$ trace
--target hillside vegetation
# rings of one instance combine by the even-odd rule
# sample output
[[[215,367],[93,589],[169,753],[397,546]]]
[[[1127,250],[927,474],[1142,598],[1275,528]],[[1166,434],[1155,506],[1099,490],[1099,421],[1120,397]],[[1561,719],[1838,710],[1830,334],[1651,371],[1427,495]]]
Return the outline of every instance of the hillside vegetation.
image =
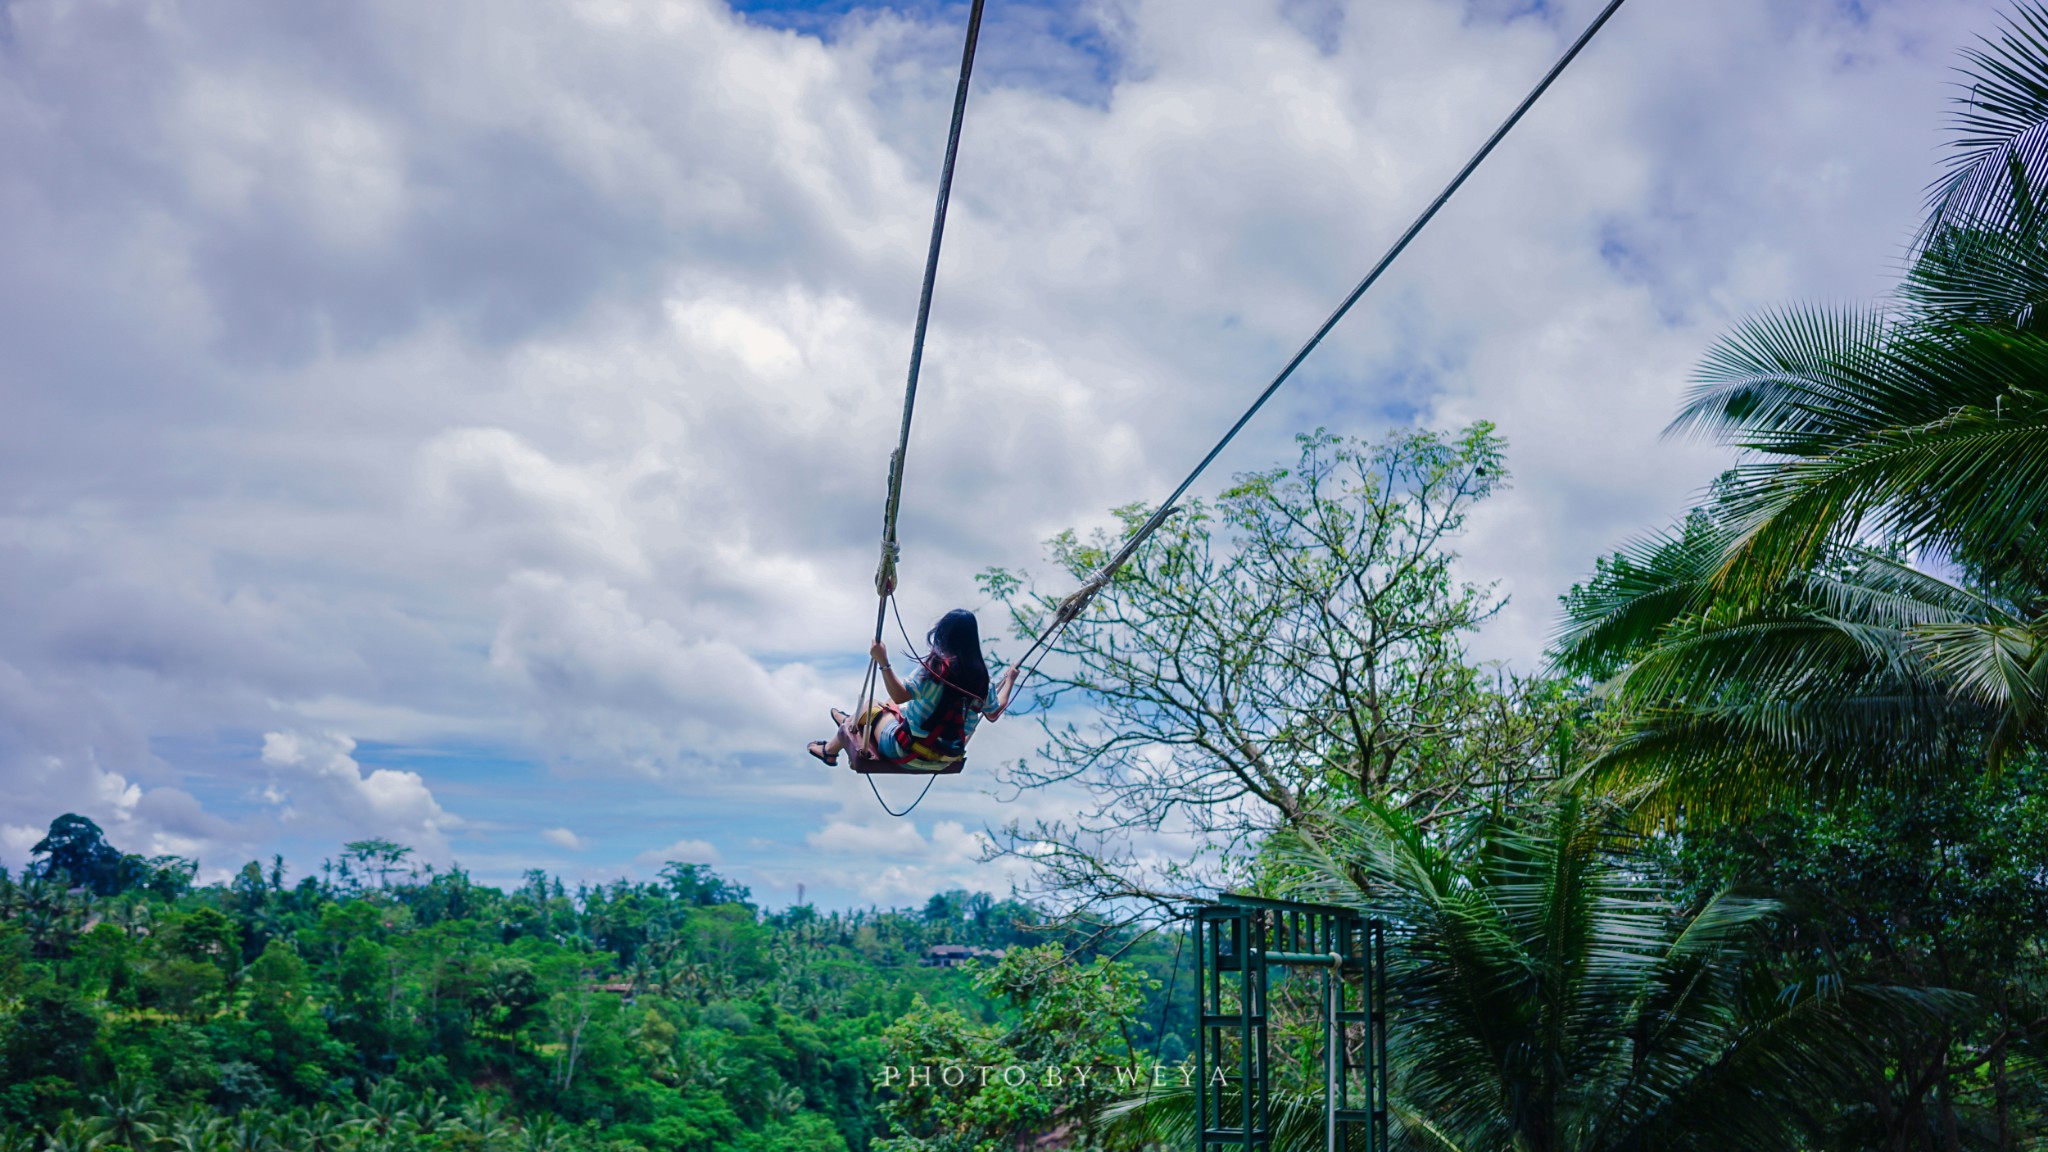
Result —
[[[927,1031],[934,1021],[954,1035],[1128,1062],[1153,1034],[1116,1017],[1140,1016],[1169,960],[1155,939],[1116,964],[1075,968],[1061,942],[1025,930],[1037,918],[1027,906],[960,891],[936,896],[922,909],[818,913],[806,905],[765,914],[742,888],[693,863],[670,864],[656,881],[569,889],[537,871],[509,893],[414,864],[404,847],[377,840],[353,844],[317,876],[289,880],[281,862],[247,865],[226,885],[194,886],[190,861],[122,855],[83,817],[60,818],[21,877],[0,873],[0,1149],[170,1148],[183,1152],[258,1152],[263,1149],[770,1150],[870,1149],[884,1122],[875,1071],[892,1060],[890,1026]],[[1086,986],[1120,989],[1115,1015],[1033,1017],[1035,1001],[1071,1002],[1074,971],[1099,973]],[[957,968],[924,966],[927,949],[943,943],[1008,954]],[[1013,1123],[1050,1122],[1066,1096],[1009,1100]]]

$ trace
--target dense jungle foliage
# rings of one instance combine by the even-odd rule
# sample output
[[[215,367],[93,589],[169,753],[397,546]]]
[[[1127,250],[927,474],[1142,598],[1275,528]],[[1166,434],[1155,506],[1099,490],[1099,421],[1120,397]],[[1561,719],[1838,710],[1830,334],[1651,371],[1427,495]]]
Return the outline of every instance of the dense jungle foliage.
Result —
[[[875,1090],[875,1070],[892,1060],[892,1030],[942,1028],[960,1038],[1126,1065],[1157,1046],[1172,955],[1158,939],[1137,942],[1114,964],[1091,954],[1135,942],[1112,935],[1065,942],[1026,930],[1038,918],[1024,905],[960,891],[935,895],[922,909],[820,913],[805,905],[764,914],[741,888],[694,863],[669,864],[659,882],[576,888],[536,872],[511,893],[476,884],[463,872],[414,867],[402,845],[359,841],[318,876],[288,882],[283,863],[249,864],[226,885],[194,886],[191,861],[121,854],[88,819],[60,818],[20,877],[0,873],[0,1148],[164,1148],[195,1152],[274,1149],[838,1150],[877,1147],[888,1094]],[[1009,1124],[1046,1124],[1070,1097],[1041,1087],[1005,1099]],[[1006,953],[957,968],[924,965],[927,949],[940,943]]]

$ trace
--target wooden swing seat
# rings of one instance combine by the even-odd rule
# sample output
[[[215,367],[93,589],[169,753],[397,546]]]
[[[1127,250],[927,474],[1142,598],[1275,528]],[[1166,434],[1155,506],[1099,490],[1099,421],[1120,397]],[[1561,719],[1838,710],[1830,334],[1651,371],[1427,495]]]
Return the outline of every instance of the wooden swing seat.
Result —
[[[863,737],[842,722],[838,735],[844,751],[850,758],[850,767],[858,775],[892,775],[933,776],[958,774],[965,768],[965,758],[945,763],[915,760],[899,765],[869,756],[863,750]]]
[[[912,761],[901,766],[853,752],[849,749],[851,768],[855,773],[865,775],[899,775],[922,776],[950,775],[961,773],[967,763],[964,759],[952,761],[939,766],[923,767],[918,766],[933,764],[927,761]]]

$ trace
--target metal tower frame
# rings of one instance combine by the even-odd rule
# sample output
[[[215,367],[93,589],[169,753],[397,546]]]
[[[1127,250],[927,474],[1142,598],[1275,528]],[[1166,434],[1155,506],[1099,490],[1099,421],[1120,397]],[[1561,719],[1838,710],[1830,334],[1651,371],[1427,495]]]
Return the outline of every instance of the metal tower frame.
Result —
[[[1272,1135],[1268,1000],[1269,973],[1273,967],[1322,969],[1324,988],[1320,998],[1325,1054],[1325,1123],[1327,1152],[1388,1152],[1384,935],[1382,924],[1348,908],[1228,894],[1194,908],[1200,1016],[1196,1052],[1198,1104],[1196,1152],[1270,1150]],[[1349,1025],[1363,1026],[1356,1060],[1352,1056]],[[1354,1082],[1364,1099],[1352,1101]]]

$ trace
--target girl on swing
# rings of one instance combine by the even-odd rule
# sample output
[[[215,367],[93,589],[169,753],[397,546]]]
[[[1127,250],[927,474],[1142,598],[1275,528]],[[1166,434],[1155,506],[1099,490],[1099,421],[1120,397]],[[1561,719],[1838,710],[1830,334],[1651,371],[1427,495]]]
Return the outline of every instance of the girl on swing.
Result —
[[[887,646],[879,641],[870,648],[890,702],[876,702],[857,720],[837,708],[830,713],[838,731],[828,740],[810,742],[807,752],[827,765],[837,766],[839,752],[845,749],[895,767],[913,766],[934,772],[965,757],[965,746],[981,719],[995,720],[1005,711],[1014,692],[1018,670],[1013,666],[1003,674],[994,703],[990,699],[990,677],[981,651],[977,619],[971,611],[960,608],[946,613],[927,635],[928,653],[907,684],[898,678],[890,664]]]

